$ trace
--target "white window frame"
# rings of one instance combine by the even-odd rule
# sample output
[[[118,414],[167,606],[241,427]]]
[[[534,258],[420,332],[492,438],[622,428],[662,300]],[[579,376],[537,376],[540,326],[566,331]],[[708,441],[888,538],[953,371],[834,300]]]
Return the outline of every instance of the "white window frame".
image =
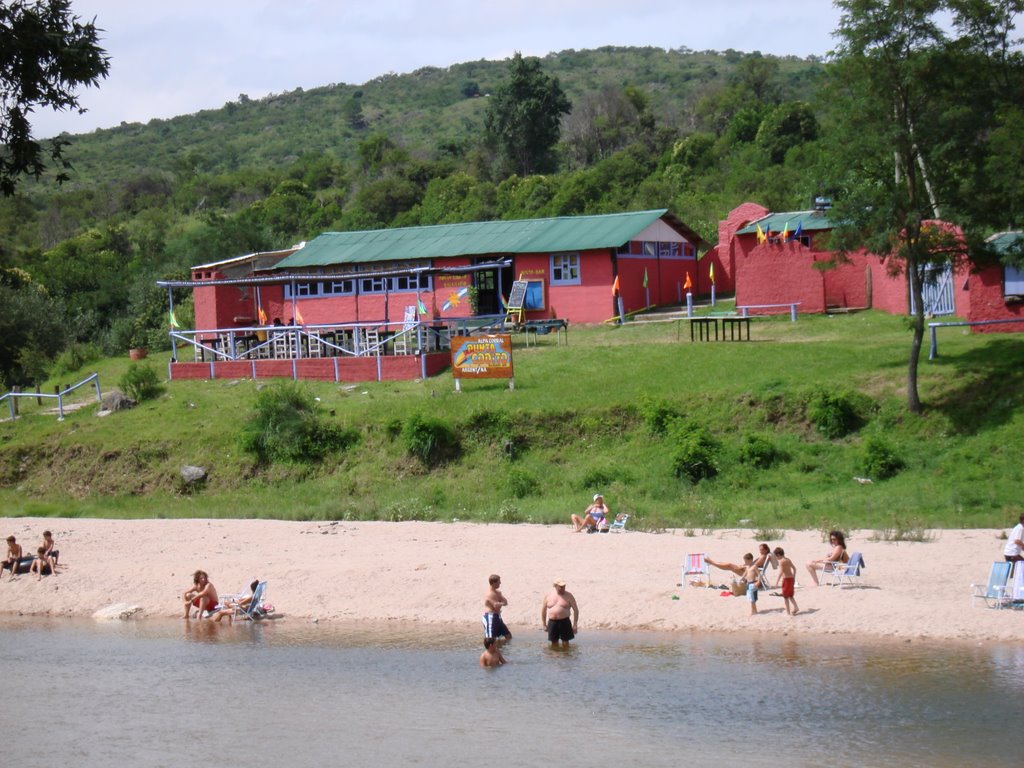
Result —
[[[580,254],[576,252],[552,254],[550,258],[551,266],[551,285],[581,285],[580,264]]]

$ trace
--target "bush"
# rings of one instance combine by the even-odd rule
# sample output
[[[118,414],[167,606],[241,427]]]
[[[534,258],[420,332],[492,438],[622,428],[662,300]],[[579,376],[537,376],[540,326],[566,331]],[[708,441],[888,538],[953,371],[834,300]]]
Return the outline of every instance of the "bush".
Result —
[[[157,397],[162,390],[157,372],[152,366],[133,362],[119,380],[119,386],[124,393],[138,402]]]
[[[358,442],[359,436],[356,430],[335,425],[325,421],[314,397],[306,387],[287,381],[265,389],[257,394],[253,411],[242,429],[242,446],[245,451],[255,455],[261,463],[280,461],[306,463],[320,460],[329,453],[344,449]]]
[[[508,486],[510,491],[514,498],[521,499],[530,496],[536,495],[540,489],[540,483],[533,474],[527,471],[519,469],[512,469],[508,475]]]
[[[59,378],[78,371],[87,364],[100,359],[103,355],[103,350],[96,344],[75,342],[70,345],[55,358],[50,370],[50,377]]]
[[[682,425],[674,431],[673,437],[675,446],[672,455],[672,464],[674,473],[677,478],[685,478],[695,484],[701,480],[712,478],[718,474],[721,445],[706,428],[689,425]]]
[[[644,423],[650,433],[659,436],[667,433],[672,424],[680,419],[681,415],[677,409],[666,401],[653,399],[644,397],[641,401],[639,409]]]
[[[750,465],[760,469],[765,469],[769,468],[783,457],[782,452],[766,438],[760,435],[747,435],[739,451],[739,462]]]
[[[898,474],[906,465],[903,460],[887,442],[877,436],[871,436],[865,440],[861,457],[859,469],[865,476],[874,479],[888,479]]]
[[[407,452],[428,468],[436,467],[458,456],[460,447],[456,434],[446,422],[415,414],[404,424],[403,435]]]
[[[830,439],[836,439],[852,433],[862,426],[863,420],[858,411],[855,397],[849,392],[832,392],[822,389],[817,389],[809,396],[806,407],[807,418],[819,433]]]
[[[523,523],[528,521],[512,500],[504,500],[499,507],[497,514],[497,520],[502,523],[511,524]]]

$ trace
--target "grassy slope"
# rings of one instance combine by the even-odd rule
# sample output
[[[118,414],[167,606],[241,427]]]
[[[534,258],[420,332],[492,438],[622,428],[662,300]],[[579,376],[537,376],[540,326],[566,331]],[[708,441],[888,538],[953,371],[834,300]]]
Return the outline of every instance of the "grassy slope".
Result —
[[[1008,519],[1005,508],[1018,503],[1022,456],[1024,341],[1016,335],[963,335],[958,328],[941,331],[939,361],[922,361],[920,385],[929,412],[918,418],[904,412],[906,360],[910,340],[902,319],[868,311],[858,315],[755,321],[752,344],[690,344],[685,326],[679,343],[675,324],[572,329],[568,348],[545,338],[539,348],[516,348],[516,391],[510,392],[499,383],[470,382],[456,395],[449,374],[425,381],[350,385],[309,383],[336,421],[357,427],[364,436],[358,448],[313,468],[285,466],[258,468],[238,449],[238,427],[261,383],[245,381],[171,383],[159,400],[99,420],[92,405],[59,422],[51,416],[33,415],[0,425],[0,506],[6,515],[175,516],[264,516],[290,519],[409,518],[562,521],[600,489],[616,511],[631,511],[640,526],[719,527],[749,520],[753,527],[883,527],[914,522],[943,527],[1000,526]],[[646,397],[668,401],[687,417],[709,427],[726,447],[720,477],[693,486],[672,476],[670,442],[647,431],[639,407]],[[870,397],[873,409],[860,433],[833,442],[820,437],[806,422],[801,402],[818,385],[834,390],[848,388]],[[395,427],[416,412],[442,417],[461,432],[464,455],[444,468],[427,471],[407,456]],[[882,434],[908,465],[896,478],[863,486],[853,481],[864,438]],[[737,462],[741,439],[754,432],[766,436],[789,457],[771,470],[756,470]],[[184,464],[199,464],[211,472],[207,487],[191,496],[178,494],[178,471]],[[106,390],[113,386],[128,362],[121,358],[94,365]]]

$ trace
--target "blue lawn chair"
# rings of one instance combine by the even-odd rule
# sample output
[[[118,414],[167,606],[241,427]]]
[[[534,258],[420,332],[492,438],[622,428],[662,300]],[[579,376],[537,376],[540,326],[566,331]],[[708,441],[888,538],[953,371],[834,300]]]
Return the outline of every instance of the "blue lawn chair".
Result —
[[[234,616],[253,621],[257,621],[267,616],[263,607],[267,585],[267,581],[262,581],[257,586],[253,593],[251,601],[245,606],[236,606]]]
[[[988,580],[986,584],[972,584],[972,608],[980,597],[988,607],[1000,609],[1008,602],[1007,587],[1011,570],[1012,562],[992,562]]]

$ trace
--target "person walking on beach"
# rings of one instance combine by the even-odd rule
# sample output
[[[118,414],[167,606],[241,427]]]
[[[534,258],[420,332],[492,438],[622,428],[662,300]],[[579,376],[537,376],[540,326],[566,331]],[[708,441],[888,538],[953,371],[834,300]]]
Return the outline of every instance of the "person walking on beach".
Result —
[[[486,668],[499,666],[505,664],[506,660],[497,645],[496,639],[492,637],[488,637],[484,639],[484,651],[481,655],[479,660],[480,666]]]
[[[0,578],[2,578],[4,568],[10,568],[12,578],[15,576],[21,559],[23,555],[23,551],[21,545],[17,544],[16,537],[12,535],[7,537],[6,541],[8,550],[8,557],[0,566]]]
[[[799,611],[794,597],[795,587],[796,567],[792,560],[786,557],[783,548],[777,546],[774,551],[777,560],[781,578],[781,582],[782,588],[781,593],[783,597],[787,614],[791,615],[796,615]]]
[[[750,612],[752,616],[758,613],[757,608],[759,581],[759,572],[757,567],[754,563],[752,554],[747,553],[744,557],[750,559],[748,567],[744,573],[743,578],[746,583],[746,592],[747,598],[750,604]]]
[[[219,600],[217,592],[205,571],[197,570],[194,574],[192,587],[184,593],[184,618],[189,619],[192,607],[198,608],[198,616],[201,620],[206,612],[211,615],[219,608]]]
[[[1024,514],[1021,514],[1018,523],[1011,532],[1004,550],[1004,559],[1008,562],[1015,562],[1024,561]]]
[[[500,589],[501,580],[499,575],[493,574],[489,576],[489,586],[484,598],[485,612],[483,616],[483,621],[485,629],[485,638],[494,638],[503,637],[506,641],[511,640],[512,636],[501,616],[501,609],[508,604]]]
[[[575,597],[565,589],[566,585],[563,580],[558,580],[553,583],[553,590],[546,595],[542,603],[541,616],[542,625],[548,633],[548,639],[552,647],[557,646],[560,642],[567,647],[569,642],[573,640],[578,631],[579,610]]]

